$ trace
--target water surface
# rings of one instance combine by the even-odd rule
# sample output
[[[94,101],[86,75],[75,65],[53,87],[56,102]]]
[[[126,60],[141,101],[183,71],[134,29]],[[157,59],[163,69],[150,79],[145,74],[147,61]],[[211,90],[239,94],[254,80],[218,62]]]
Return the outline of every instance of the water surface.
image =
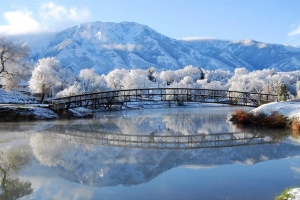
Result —
[[[124,147],[118,146],[112,139],[106,143],[99,139],[99,135],[113,135],[116,140],[118,135],[164,136],[179,138],[198,135],[208,135],[223,133],[250,132],[247,128],[242,130],[227,120],[237,107],[210,107],[188,108],[156,109],[134,110],[96,113],[94,119],[60,120],[19,123],[0,123],[1,157],[1,168],[2,180],[7,186],[9,182],[14,182],[17,188],[7,187],[2,187],[2,195],[8,197],[14,189],[14,195],[23,199],[272,199],[287,187],[300,185],[300,156],[299,140],[291,136],[288,130],[270,130],[258,128],[251,130],[251,134],[271,138],[270,142],[265,144],[207,148],[183,148],[179,149],[157,148],[153,145],[146,148],[139,148],[130,146]],[[240,137],[243,135],[234,135]]]

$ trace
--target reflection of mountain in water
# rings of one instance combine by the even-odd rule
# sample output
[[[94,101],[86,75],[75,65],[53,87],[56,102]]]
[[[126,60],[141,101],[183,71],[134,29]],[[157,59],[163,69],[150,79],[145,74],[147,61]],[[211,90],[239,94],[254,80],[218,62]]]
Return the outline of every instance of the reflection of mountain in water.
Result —
[[[238,129],[226,120],[228,113],[233,112],[231,108],[219,108],[209,109],[202,108],[177,111],[170,109],[163,112],[160,109],[158,114],[152,111],[147,111],[127,112],[111,112],[100,116],[93,119],[70,121],[67,123],[59,123],[55,124],[45,133],[39,133],[35,134],[30,138],[30,142],[34,155],[41,165],[47,166],[55,173],[70,181],[98,187],[121,185],[134,185],[144,183],[173,168],[184,165],[196,165],[200,167],[206,167],[237,163],[246,164],[252,164],[268,160],[285,158],[291,156],[296,156],[300,154],[299,144],[291,142],[283,142],[275,144],[208,149],[184,150],[161,150],[130,148],[111,147],[78,142],[71,140],[66,140],[67,134],[63,141],[60,136],[66,132],[75,130],[83,133],[88,132],[115,134],[139,134],[148,135],[156,130],[156,134],[163,135],[190,135],[232,132],[237,132]],[[254,130],[255,134],[260,134],[259,132]]]
[[[268,160],[285,158],[291,156],[296,156],[300,154],[300,149],[298,144],[285,142],[274,144],[210,149],[186,150],[179,150],[175,151],[169,150],[133,149],[125,148],[109,147],[79,143],[59,139],[58,134],[52,133],[40,133],[33,136],[30,141],[35,157],[39,160],[41,164],[51,167],[59,172],[65,179],[83,184],[101,187],[119,185],[132,185],[144,183],[154,178],[172,168],[184,165],[196,165],[202,167],[207,167],[228,164],[234,164],[238,163],[245,164],[252,164]]]

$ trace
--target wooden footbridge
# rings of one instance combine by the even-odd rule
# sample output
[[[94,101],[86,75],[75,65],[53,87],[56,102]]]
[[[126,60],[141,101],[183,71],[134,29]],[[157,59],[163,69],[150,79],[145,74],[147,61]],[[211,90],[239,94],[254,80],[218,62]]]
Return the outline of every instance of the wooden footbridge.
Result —
[[[110,146],[133,148],[154,149],[188,149],[211,148],[242,146],[265,144],[270,143],[275,143],[279,141],[276,138],[266,134],[255,134],[244,132],[225,133],[213,134],[184,135],[158,135],[154,134],[144,135],[134,135],[114,134],[110,133],[85,131],[73,130],[64,130],[64,132],[59,131],[58,133],[52,132],[51,136],[57,138],[74,142],[79,143],[99,145]]]
[[[106,91],[65,97],[52,99],[50,100],[49,105],[51,109],[56,110],[66,109],[80,107],[90,107],[95,108],[108,109],[115,105],[119,105],[121,106],[128,102],[156,101],[175,102],[182,106],[184,102],[191,102],[214,103],[234,105],[257,107],[265,103],[277,101],[279,96],[275,94],[267,94],[250,92],[246,92],[223,90],[206,89],[178,88],[145,88],[143,89],[132,89],[124,90]]]

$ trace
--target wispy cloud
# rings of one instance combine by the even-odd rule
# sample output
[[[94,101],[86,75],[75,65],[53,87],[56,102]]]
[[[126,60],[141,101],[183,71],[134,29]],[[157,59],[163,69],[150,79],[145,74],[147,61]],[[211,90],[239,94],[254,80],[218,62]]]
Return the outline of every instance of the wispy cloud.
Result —
[[[293,36],[300,35],[300,24],[299,26],[295,28],[287,34],[289,35],[287,36]]]
[[[56,4],[50,1],[50,2],[41,5],[40,10],[35,12],[31,11],[26,7],[18,10],[10,11],[4,13],[4,17],[7,23],[6,25],[0,25],[0,34],[9,35],[15,35],[33,33],[37,33],[49,31],[57,31],[72,25],[76,25],[79,23],[86,22],[90,20],[90,14],[88,8],[80,8],[75,7],[67,8],[65,6]]]
[[[118,50],[125,51],[125,50],[129,51],[138,50],[142,48],[142,45],[130,44],[117,44],[113,43],[115,44],[104,44],[102,47],[106,49],[113,50]]]
[[[81,8],[79,9],[76,7],[67,8],[62,5],[59,5],[52,2],[47,2],[49,3],[46,3],[41,6],[41,10],[40,12],[43,19],[47,20],[51,20],[56,19],[54,20],[59,21],[76,22],[74,23],[86,21],[90,20],[90,14],[88,9],[86,8]]]

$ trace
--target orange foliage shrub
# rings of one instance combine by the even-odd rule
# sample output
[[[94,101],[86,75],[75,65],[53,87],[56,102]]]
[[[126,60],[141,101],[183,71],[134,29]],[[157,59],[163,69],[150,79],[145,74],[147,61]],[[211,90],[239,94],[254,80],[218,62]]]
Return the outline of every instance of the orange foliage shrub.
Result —
[[[293,118],[292,122],[291,123],[291,128],[292,130],[299,131],[300,129],[300,124],[297,118]]]
[[[300,125],[300,124],[297,118],[293,118],[291,122],[291,126],[290,127],[292,132],[292,136],[295,138],[298,138],[299,137]]]
[[[282,115],[277,112],[270,113],[272,114],[268,116],[267,115],[263,113],[259,113],[255,115],[252,113],[247,112],[242,110],[237,110],[232,116],[230,120],[237,123],[244,124],[249,124],[261,126],[276,127],[285,127],[287,123],[287,119]]]

